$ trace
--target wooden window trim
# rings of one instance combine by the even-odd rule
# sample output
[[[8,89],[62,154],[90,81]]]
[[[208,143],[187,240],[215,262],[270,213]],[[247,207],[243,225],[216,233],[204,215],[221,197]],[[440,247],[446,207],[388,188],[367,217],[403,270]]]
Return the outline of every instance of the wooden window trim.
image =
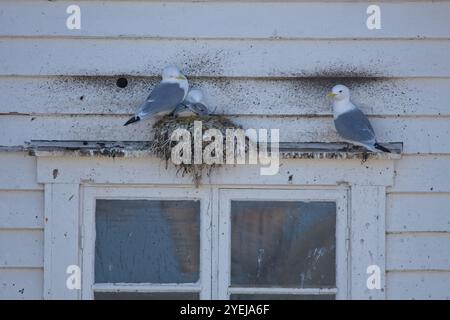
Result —
[[[208,231],[211,224],[208,202],[209,193],[203,189],[171,188],[123,187],[102,187],[88,186],[83,189],[84,197],[83,219],[82,226],[83,234],[84,238],[82,259],[83,263],[83,276],[82,299],[93,299],[93,293],[98,289],[103,292],[110,291],[115,292],[119,291],[138,292],[200,292],[200,299],[210,299],[211,295],[210,279],[211,277],[211,263],[210,259],[211,253],[211,242],[210,235]],[[153,284],[145,283],[135,284],[131,283],[111,284],[103,283],[99,284],[94,282],[95,234],[95,201],[98,199],[131,200],[200,200],[200,279],[197,283],[185,284]]]
[[[312,190],[305,188],[301,189],[264,189],[260,190],[248,189],[220,189],[220,208],[218,238],[219,243],[218,246],[221,253],[219,260],[212,264],[215,266],[222,266],[215,271],[219,274],[217,293],[217,299],[228,299],[231,293],[257,293],[316,294],[323,294],[336,293],[336,299],[345,299],[348,297],[347,286],[347,279],[349,279],[347,242],[349,238],[349,233],[347,213],[348,209],[348,192],[346,188],[332,189],[320,189]],[[255,201],[332,201],[336,203],[337,214],[336,217],[336,287],[328,288],[313,288],[309,289],[293,288],[261,288],[229,287],[230,279],[231,249],[231,224],[230,217],[232,200]]]
[[[211,203],[213,226],[218,224],[219,205],[213,200],[220,196],[220,189],[306,189],[310,190],[327,188],[331,189],[348,188],[348,212],[350,235],[348,243],[349,257],[348,299],[385,299],[385,232],[386,188],[393,185],[394,177],[394,159],[371,160],[363,164],[358,161],[345,159],[327,160],[283,160],[280,174],[272,177],[257,175],[259,168],[251,168],[229,167],[213,176],[200,187],[208,196]],[[177,187],[195,190],[189,178],[181,177],[173,170],[166,170],[160,161],[147,157],[140,158],[114,159],[92,157],[88,158],[37,156],[37,182],[43,184],[45,192],[44,291],[44,299],[85,299],[80,290],[67,290],[66,285],[66,267],[73,264],[82,266],[82,247],[87,239],[82,225],[85,221],[83,212],[85,189],[90,187],[103,188],[138,187],[160,189]],[[381,271],[381,290],[370,290],[366,288],[367,275],[366,270],[369,265],[378,265]],[[217,241],[212,241],[212,259],[218,259]],[[295,176],[291,182],[283,175],[288,171]],[[213,277],[211,288],[218,288],[218,283]]]

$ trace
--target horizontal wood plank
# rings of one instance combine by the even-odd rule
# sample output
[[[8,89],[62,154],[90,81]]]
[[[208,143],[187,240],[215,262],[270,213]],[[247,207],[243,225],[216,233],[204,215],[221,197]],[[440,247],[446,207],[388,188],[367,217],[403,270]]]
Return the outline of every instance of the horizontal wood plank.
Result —
[[[43,239],[43,230],[34,230],[2,229],[0,232],[0,267],[43,267],[43,252],[44,248]]]
[[[30,228],[36,229],[37,228],[43,228],[44,222],[43,223],[44,207],[44,195],[42,191],[19,191],[15,190],[13,191],[0,191],[0,229],[9,228],[25,229]]]
[[[25,3],[15,1],[3,4],[0,16],[0,36],[27,36],[140,37],[189,38],[334,38],[446,38],[450,36],[450,4],[444,2],[432,3],[413,3],[409,2],[380,4],[382,26],[381,30],[370,30],[365,26],[368,15],[366,11],[369,4],[344,2],[332,3],[259,3],[223,2],[207,3],[203,1],[174,3],[148,2],[135,2],[131,5],[109,0],[106,6],[102,1],[83,1],[80,5],[82,16],[81,30],[68,30],[65,23],[68,16],[65,12],[70,3],[54,3],[46,1],[36,1]]]
[[[387,299],[398,300],[410,300],[414,299],[419,300],[428,300],[432,299],[441,300],[450,300],[450,272],[387,272]]]
[[[388,234],[386,241],[387,263],[387,270],[450,270],[450,249],[450,233],[409,233],[405,234],[399,233],[397,234]]]
[[[7,190],[42,190],[43,186],[36,183],[36,159],[23,152],[0,152],[0,166],[3,170],[0,170],[0,189]]]
[[[446,101],[450,101],[450,79],[428,79],[424,78],[402,79],[358,78],[336,78],[331,77],[322,79],[312,78],[284,79],[260,79],[194,78],[190,79],[191,87],[202,89],[211,112],[229,115],[328,115],[332,113],[331,103],[325,96],[332,86],[339,83],[347,85],[352,91],[352,100],[366,113],[371,115],[432,116],[450,116],[450,110]],[[0,108],[0,114],[16,113],[29,114],[94,114],[127,115],[133,113],[160,79],[152,77],[126,77],[129,85],[125,88],[118,88],[116,84],[118,77],[0,77],[0,94],[3,98]]]
[[[5,62],[0,65],[0,75],[122,75],[159,76],[163,67],[170,64],[178,65],[187,76],[244,77],[367,77],[375,76],[383,77],[450,77],[450,41],[431,40],[427,41],[413,40],[396,41],[386,40],[375,41],[329,40],[324,41],[310,40],[253,40],[249,41],[231,40],[168,40],[144,39],[136,40],[124,39],[120,40],[102,39],[41,39],[9,38],[0,40],[0,61]]]
[[[43,299],[43,272],[42,268],[26,269],[27,268],[19,269],[0,269],[0,300],[39,300]]]
[[[388,232],[408,232],[445,231],[450,232],[450,193],[389,193],[387,196],[387,226],[386,228]]]
[[[450,172],[449,168],[450,164],[450,155],[406,155],[396,162],[395,169],[395,185],[388,191],[393,192],[450,192]]]

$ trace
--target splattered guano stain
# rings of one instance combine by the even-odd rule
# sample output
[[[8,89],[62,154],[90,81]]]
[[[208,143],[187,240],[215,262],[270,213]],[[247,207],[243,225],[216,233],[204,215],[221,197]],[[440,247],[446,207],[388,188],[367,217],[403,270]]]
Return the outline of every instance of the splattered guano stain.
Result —
[[[103,149],[93,150],[86,150],[80,149],[79,152],[80,156],[94,156],[109,157],[113,158],[120,157],[125,157],[127,153],[123,150],[117,149],[113,149],[101,148]]]
[[[187,76],[191,75],[200,76],[221,76],[224,72],[224,68],[223,61],[226,56],[226,52],[223,50],[217,50],[213,55],[209,52],[197,54],[193,54],[192,52],[185,51],[181,51],[178,55],[178,59],[184,62],[179,66],[182,72]]]

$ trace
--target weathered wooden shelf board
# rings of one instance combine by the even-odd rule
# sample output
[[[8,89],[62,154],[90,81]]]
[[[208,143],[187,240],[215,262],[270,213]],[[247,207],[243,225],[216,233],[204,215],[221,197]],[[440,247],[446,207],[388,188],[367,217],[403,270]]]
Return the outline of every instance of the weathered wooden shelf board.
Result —
[[[153,155],[150,149],[151,142],[147,141],[84,141],[62,140],[32,140],[21,147],[4,147],[0,146],[0,151],[19,152],[17,151],[27,152],[33,156],[62,156],[85,157],[101,156],[110,157],[134,157],[151,156]],[[327,143],[319,142],[298,143],[290,142],[280,142],[279,147],[281,158],[288,159],[395,159],[399,159],[404,145],[400,142],[383,143],[383,145],[392,151],[392,153],[374,153],[365,151],[363,148],[340,142]]]

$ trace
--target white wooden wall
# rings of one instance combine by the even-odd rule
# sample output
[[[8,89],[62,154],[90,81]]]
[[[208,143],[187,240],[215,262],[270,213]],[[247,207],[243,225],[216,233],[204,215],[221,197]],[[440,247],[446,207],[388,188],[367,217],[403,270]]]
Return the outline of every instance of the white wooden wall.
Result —
[[[401,1],[397,3],[379,2],[382,12],[382,30],[369,31],[365,26],[366,12],[369,1],[292,1],[281,3],[274,1],[224,1],[195,2],[117,1],[78,1],[82,11],[82,30],[67,30],[65,9],[73,1],[0,1],[0,145],[21,145],[29,139],[143,140],[151,138],[148,123],[127,127],[121,126],[144,97],[149,86],[155,83],[161,68],[168,63],[179,65],[194,84],[206,89],[208,100],[218,113],[225,113],[246,127],[282,128],[280,134],[283,141],[336,141],[337,137],[332,126],[331,110],[323,94],[342,76],[350,78],[339,80],[353,89],[354,99],[370,117],[381,141],[403,141],[405,154],[395,165],[395,185],[388,190],[386,250],[387,254],[387,298],[427,298],[450,299],[450,141],[450,2]],[[42,185],[36,184],[36,159],[20,153],[0,153],[0,298],[43,298],[43,208],[44,198]],[[125,75],[130,83],[126,89],[116,88],[115,81],[119,75]]]

